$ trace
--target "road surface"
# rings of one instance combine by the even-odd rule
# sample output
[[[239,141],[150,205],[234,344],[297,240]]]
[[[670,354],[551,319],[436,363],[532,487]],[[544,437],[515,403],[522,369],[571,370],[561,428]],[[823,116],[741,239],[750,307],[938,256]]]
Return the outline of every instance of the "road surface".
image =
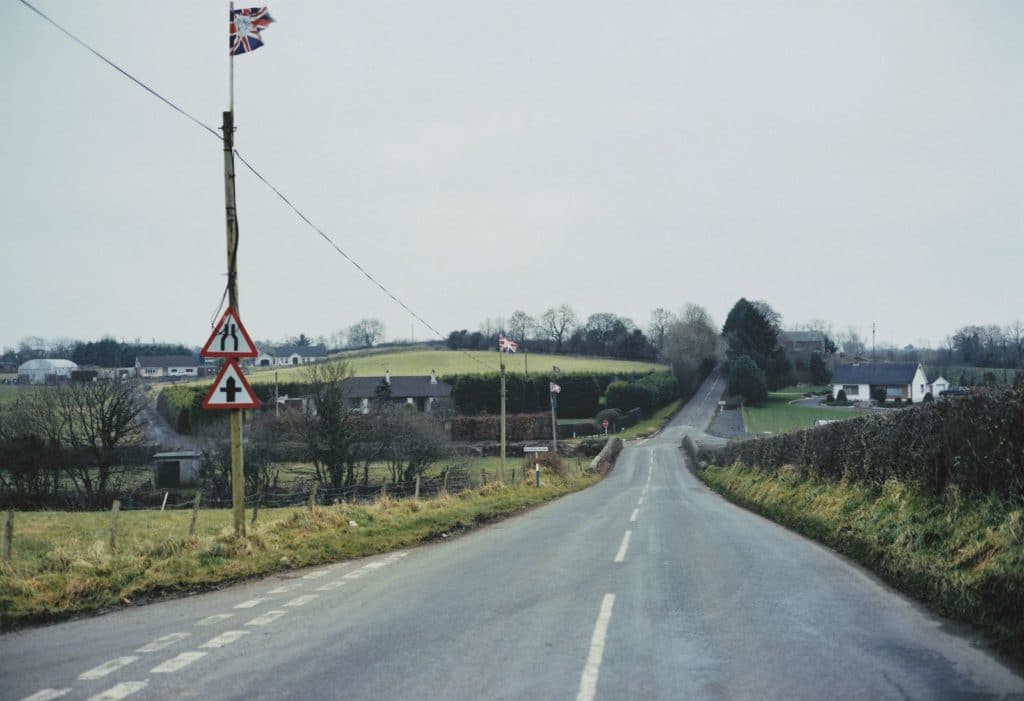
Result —
[[[626,448],[610,476],[593,488],[467,535],[417,549],[274,577],[213,593],[116,612],[103,616],[0,636],[0,694],[4,698],[122,699],[580,699],[888,699],[985,698],[1024,694],[1024,681],[977,642],[895,593],[832,552],[728,503],[704,487],[686,468],[678,444],[683,432],[701,433],[717,398],[710,382],[660,436]]]

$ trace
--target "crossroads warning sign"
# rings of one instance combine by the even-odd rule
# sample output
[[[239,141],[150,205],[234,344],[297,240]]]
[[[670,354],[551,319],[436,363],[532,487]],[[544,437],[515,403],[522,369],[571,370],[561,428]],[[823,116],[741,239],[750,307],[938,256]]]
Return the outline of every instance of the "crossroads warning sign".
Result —
[[[231,359],[224,364],[202,403],[203,409],[257,409],[261,404],[235,360]]]
[[[234,309],[229,307],[214,328],[208,340],[201,350],[200,355],[205,358],[254,358],[259,355],[258,350],[240,320],[238,314]]]

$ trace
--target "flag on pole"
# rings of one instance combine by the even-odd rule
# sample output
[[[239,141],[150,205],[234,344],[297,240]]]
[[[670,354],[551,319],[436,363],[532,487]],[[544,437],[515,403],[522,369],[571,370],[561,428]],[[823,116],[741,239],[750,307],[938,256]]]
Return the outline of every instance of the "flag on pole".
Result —
[[[238,55],[255,50],[263,45],[259,34],[274,20],[269,14],[268,7],[231,10],[229,14],[229,47],[231,55]]]
[[[510,352],[515,353],[518,349],[518,344],[500,334],[499,339],[499,352]]]
[[[553,382],[549,382],[549,389],[550,393],[555,394],[559,394],[561,390],[560,386]]]

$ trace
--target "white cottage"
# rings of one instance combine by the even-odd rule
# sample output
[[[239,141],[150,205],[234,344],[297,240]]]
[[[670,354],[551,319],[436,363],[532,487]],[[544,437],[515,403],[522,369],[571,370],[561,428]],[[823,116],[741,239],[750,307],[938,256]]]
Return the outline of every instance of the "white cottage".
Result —
[[[862,362],[837,366],[832,381],[833,396],[837,396],[842,390],[849,401],[869,401],[873,388],[884,388],[887,400],[900,399],[919,403],[932,388],[920,363],[883,363]]]

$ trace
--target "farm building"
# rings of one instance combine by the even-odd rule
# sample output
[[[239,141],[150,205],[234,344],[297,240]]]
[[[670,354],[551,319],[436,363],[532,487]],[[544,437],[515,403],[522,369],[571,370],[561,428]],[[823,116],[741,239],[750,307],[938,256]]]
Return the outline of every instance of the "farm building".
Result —
[[[18,367],[19,382],[31,384],[45,384],[70,379],[72,372],[78,369],[78,365],[70,360],[60,359],[37,359],[25,362]]]
[[[884,388],[887,400],[899,399],[904,400],[909,399],[916,403],[921,402],[931,387],[920,363],[893,363],[859,362],[837,366],[832,379],[833,395],[838,396],[839,391],[844,391],[848,401],[866,401],[870,399],[872,390],[879,388]]]
[[[938,399],[941,395],[941,393],[949,389],[951,385],[946,379],[940,376],[930,384],[930,391],[932,394],[933,398]]]
[[[387,373],[382,377],[356,377],[345,379],[343,386],[343,391],[350,410],[364,414],[369,413],[372,402],[378,399],[385,399],[390,402],[411,405],[421,412],[431,413],[449,405],[452,390],[452,386],[437,379],[436,373],[426,376],[393,376]]]
[[[299,346],[290,345],[264,349],[255,360],[255,366],[260,367],[283,366],[292,366],[313,363],[326,358],[327,350],[325,346],[321,345]]]
[[[201,453],[197,451],[179,451],[177,452],[164,452],[153,455],[154,466],[153,473],[153,483],[156,488],[171,488],[195,483],[198,477],[201,457]]]
[[[137,356],[135,365],[138,376],[150,379],[168,377],[198,377],[198,364],[193,356],[187,355],[154,355],[152,356]]]

